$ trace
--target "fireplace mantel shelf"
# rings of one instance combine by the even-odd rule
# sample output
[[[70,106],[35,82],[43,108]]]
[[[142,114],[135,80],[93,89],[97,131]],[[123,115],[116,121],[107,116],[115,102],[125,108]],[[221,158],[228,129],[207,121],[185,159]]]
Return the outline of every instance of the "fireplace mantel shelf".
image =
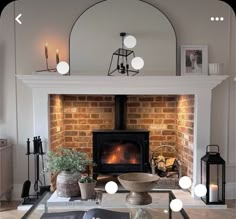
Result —
[[[56,76],[48,75],[17,75],[17,78],[21,80],[28,86],[34,89],[41,88],[46,89],[50,92],[54,93],[75,94],[193,94],[197,93],[202,90],[211,90],[219,84],[228,77],[227,75],[209,76],[200,76],[202,75],[194,76],[142,76],[130,77],[116,76],[112,77],[104,76],[68,76],[54,75]]]

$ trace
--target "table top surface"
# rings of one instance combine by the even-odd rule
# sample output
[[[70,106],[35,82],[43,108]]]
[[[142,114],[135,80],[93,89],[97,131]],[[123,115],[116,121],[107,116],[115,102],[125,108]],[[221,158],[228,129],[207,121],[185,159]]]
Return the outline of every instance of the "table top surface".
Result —
[[[73,201],[69,200],[71,198],[61,198],[57,199],[52,196],[56,196],[56,192],[53,193],[49,192],[45,192],[38,200],[26,213],[21,219],[30,218],[39,218],[45,213],[65,212],[72,211],[86,211],[93,208],[100,208],[117,211],[125,212],[129,212],[133,219],[138,209],[142,209],[148,212],[154,218],[158,217],[159,218],[174,218],[172,219],[183,218],[187,219],[189,218],[184,209],[178,212],[171,211],[170,206],[171,201],[176,198],[172,192],[167,190],[161,190],[159,191],[150,191],[149,193],[152,198],[152,203],[147,205],[132,205],[126,202],[126,197],[129,192],[127,191],[119,191],[114,194],[109,194],[103,191],[98,191],[99,195],[100,193],[99,199],[93,200],[87,200],[73,199]]]

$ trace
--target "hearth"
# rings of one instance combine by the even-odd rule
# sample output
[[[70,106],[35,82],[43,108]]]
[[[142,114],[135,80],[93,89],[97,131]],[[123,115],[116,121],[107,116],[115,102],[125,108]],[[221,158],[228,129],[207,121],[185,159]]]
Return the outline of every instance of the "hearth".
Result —
[[[149,131],[141,130],[100,130],[96,131],[93,131],[93,159],[94,163],[93,174],[95,178],[100,174],[118,175],[122,173],[133,172],[147,172],[149,169]]]

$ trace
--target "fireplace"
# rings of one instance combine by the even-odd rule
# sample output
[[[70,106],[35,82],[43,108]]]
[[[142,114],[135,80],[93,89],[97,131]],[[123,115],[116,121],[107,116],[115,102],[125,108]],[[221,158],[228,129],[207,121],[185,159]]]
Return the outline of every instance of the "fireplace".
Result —
[[[78,117],[80,112],[76,111],[75,104],[69,112],[64,107],[64,113],[68,113],[72,115],[65,115],[65,123],[60,126],[61,121],[50,122],[49,118],[54,117],[54,115],[49,115],[52,106],[49,107],[49,95],[58,95],[56,94],[70,95],[74,94],[81,95],[120,95],[124,94],[129,95],[194,95],[194,118],[190,118],[195,122],[191,132],[188,128],[184,129],[186,132],[182,134],[176,133],[176,137],[167,135],[169,131],[160,133],[163,127],[179,128],[179,121],[175,126],[174,124],[168,125],[170,118],[163,119],[159,117],[148,118],[150,113],[147,108],[147,103],[129,103],[127,129],[146,129],[150,130],[150,148],[154,147],[165,138],[165,142],[181,139],[185,146],[186,141],[186,133],[193,135],[187,140],[191,140],[192,144],[193,158],[186,156],[187,160],[191,159],[192,167],[193,191],[196,184],[200,183],[200,159],[205,153],[205,146],[210,143],[211,94],[212,89],[224,80],[229,76],[223,75],[206,77],[198,76],[192,77],[180,76],[176,77],[170,76],[151,76],[127,77],[87,76],[72,76],[68,77],[44,75],[17,75],[17,78],[32,89],[33,122],[34,126],[33,131],[34,135],[40,135],[46,148],[54,148],[56,141],[61,142],[68,147],[73,146],[91,154],[92,142],[90,139],[91,135],[91,129],[112,129],[114,126],[113,112],[112,107],[105,105],[102,110],[106,113],[106,118],[109,114],[113,114],[106,124],[101,118],[92,117],[93,111],[96,106],[101,104],[91,102],[89,105],[89,111],[83,113],[90,113],[91,117],[85,118]],[[159,112],[158,107],[159,103],[149,103],[154,108],[150,115],[154,115]],[[53,136],[49,138],[50,131],[56,134],[64,133],[65,138],[60,141],[60,136]],[[88,120],[88,124],[78,124],[78,120]],[[60,112],[56,110],[56,119],[61,118]],[[144,115],[141,117],[136,117],[139,110]],[[77,127],[76,131],[69,131],[72,126]],[[190,125],[187,116],[184,124]],[[85,107],[89,103],[80,103]],[[160,125],[157,121],[161,119],[163,120]],[[51,122],[56,127],[50,127]],[[95,112],[102,112],[99,108]],[[77,142],[78,138],[84,142]],[[188,152],[184,146],[183,150]],[[72,138],[73,142],[66,142],[71,140]],[[64,103],[68,105],[73,103]]]
[[[173,146],[177,149],[179,159],[182,163],[182,173],[192,178],[193,172],[193,151],[192,147],[194,139],[194,134],[193,130],[194,124],[194,95],[50,95],[50,144],[51,150],[61,145],[70,148],[75,148],[88,154],[90,158],[93,158],[93,130],[102,130],[109,133],[113,130],[127,132],[131,132],[128,130],[149,130],[149,155],[160,146],[165,145]],[[130,146],[133,145],[124,143],[123,147],[133,147],[128,151],[133,151],[137,148]],[[113,157],[113,162],[126,162],[121,160],[116,160],[117,158]],[[108,161],[103,161],[102,163],[112,161],[111,157],[107,157]],[[109,150],[116,150],[113,145]],[[112,131],[113,135],[116,132]]]
[[[96,131],[93,131],[93,159],[94,163],[93,174],[95,178],[100,174],[104,174],[117,175],[128,172],[147,172],[149,169],[149,131],[141,130],[100,130]]]

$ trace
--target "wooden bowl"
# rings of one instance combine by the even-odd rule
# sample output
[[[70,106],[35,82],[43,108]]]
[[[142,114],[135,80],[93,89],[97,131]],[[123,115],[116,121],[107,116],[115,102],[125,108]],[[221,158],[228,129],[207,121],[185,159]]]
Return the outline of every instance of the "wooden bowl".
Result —
[[[118,179],[121,184],[126,190],[130,191],[126,198],[126,201],[131,204],[136,205],[144,205],[152,203],[152,199],[150,195],[147,192],[151,190],[153,187],[157,185],[157,181],[159,180],[159,176],[147,173],[128,173],[118,176]]]

